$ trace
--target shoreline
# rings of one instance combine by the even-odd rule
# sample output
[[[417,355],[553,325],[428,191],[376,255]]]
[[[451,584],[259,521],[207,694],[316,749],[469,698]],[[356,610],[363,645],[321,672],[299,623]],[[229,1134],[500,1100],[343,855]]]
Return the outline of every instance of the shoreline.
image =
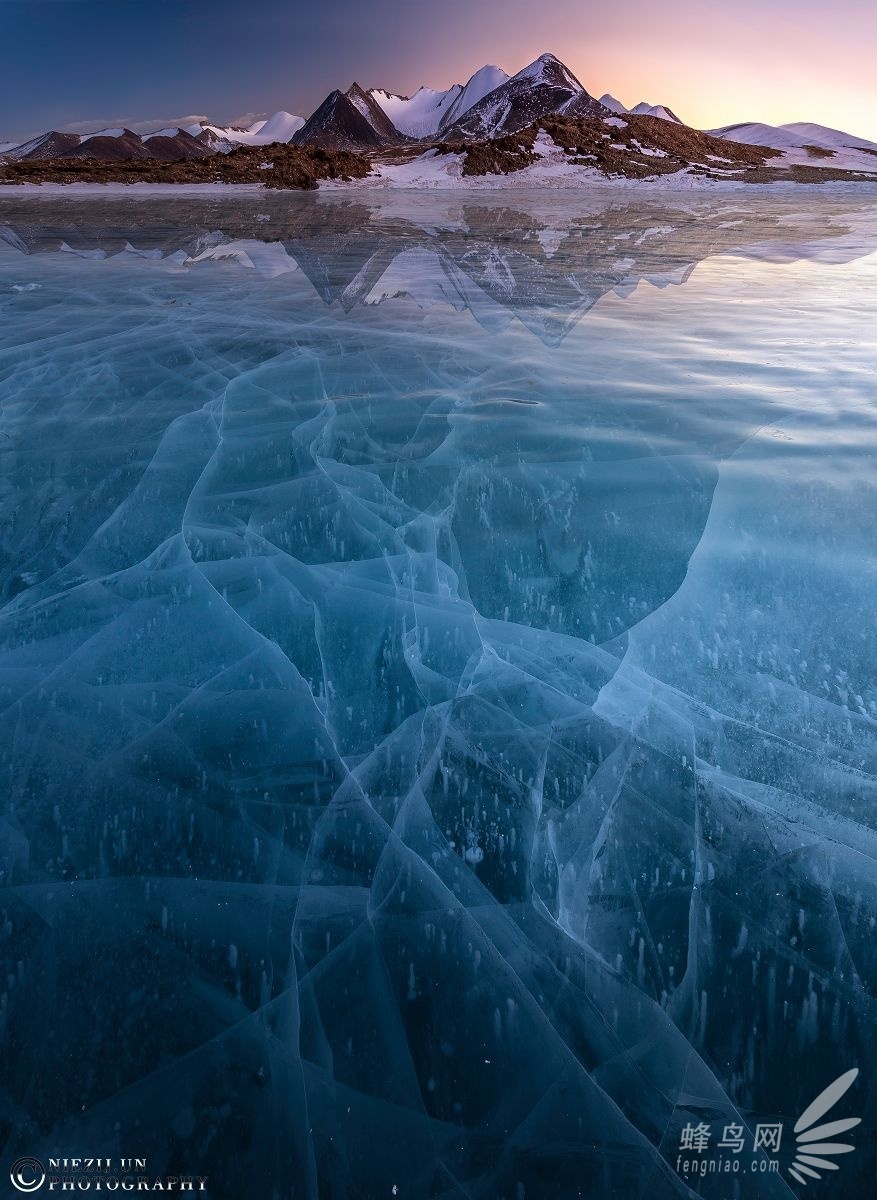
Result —
[[[737,180],[701,179],[689,176],[675,183],[668,182],[672,177],[651,181],[628,179],[547,182],[541,179],[527,183],[507,182],[508,175],[444,184],[430,183],[406,185],[379,178],[361,181],[356,184],[322,184],[316,191],[334,196],[385,193],[424,195],[462,196],[474,193],[497,192],[584,194],[630,192],[660,195],[698,194],[799,192],[824,194],[853,193],[865,195],[876,190],[877,180],[828,180],[821,182],[778,180],[762,183],[750,183]],[[0,199],[27,197],[31,199],[122,199],[126,198],[225,199],[315,195],[314,190],[268,188],[261,184],[90,183],[0,184]]]
[[[629,115],[626,120],[553,120],[533,123],[517,135],[484,141],[449,141],[369,154],[280,143],[261,148],[239,148],[229,154],[160,164],[140,160],[112,162],[60,158],[0,165],[0,188],[17,188],[26,195],[114,195],[193,196],[262,195],[267,191],[326,191],[347,195],[378,191],[450,192],[458,195],[532,189],[615,193],[633,190],[659,195],[753,188],[872,187],[877,183],[877,166],[844,160],[819,166],[801,163],[780,150],[721,139],[686,127],[669,127],[660,119]]]

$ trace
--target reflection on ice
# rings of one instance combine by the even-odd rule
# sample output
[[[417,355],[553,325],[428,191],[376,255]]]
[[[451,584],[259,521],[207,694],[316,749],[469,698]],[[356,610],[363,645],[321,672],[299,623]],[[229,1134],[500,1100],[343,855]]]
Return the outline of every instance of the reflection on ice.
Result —
[[[844,263],[863,254],[877,221],[867,201],[840,193],[803,212],[799,196],[734,197],[717,202],[694,198],[644,201],[577,195],[562,215],[551,201],[541,203],[529,196],[496,201],[489,198],[448,199],[429,195],[348,200],[323,197],[276,197],[197,204],[192,201],[66,200],[51,203],[1,198],[0,239],[27,255],[59,251],[90,259],[155,258],[187,268],[220,262],[233,263],[269,279],[301,269],[324,304],[340,303],[345,310],[405,295],[424,308],[440,302],[471,311],[487,329],[503,328],[512,314],[545,342],[557,343],[604,294],[629,295],[641,281],[660,288],[684,283],[698,262],[716,254],[731,253],[777,263],[802,259]]]
[[[338,201],[307,197],[255,205],[3,204],[0,221],[2,548],[0,767],[8,806],[0,824],[8,987],[0,1024],[11,1153],[148,1153],[154,1172],[209,1174],[215,1197],[368,1196],[611,1197],[692,1195],[673,1167],[685,1122],[792,1118],[841,1071],[858,1064],[857,1113],[872,1086],[876,895],[873,491],[874,215],[859,202],[828,195],[804,215],[783,198],[602,207],[577,195],[574,212],[537,201]],[[785,1173],[738,1180],[741,1198],[789,1196]],[[873,1177],[873,1153],[863,1144],[843,1167],[848,1195]],[[728,1180],[706,1176],[697,1194],[726,1200]]]

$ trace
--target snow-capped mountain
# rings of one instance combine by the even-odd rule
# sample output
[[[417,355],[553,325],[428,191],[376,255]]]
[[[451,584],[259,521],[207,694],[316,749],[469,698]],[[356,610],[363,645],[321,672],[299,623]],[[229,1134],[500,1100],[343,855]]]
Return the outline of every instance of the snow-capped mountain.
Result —
[[[164,161],[179,161],[210,156],[214,151],[210,146],[184,129],[176,128],[159,130],[154,134],[142,136],[123,128],[110,128],[88,135],[50,132],[12,149],[3,157],[16,161],[43,161],[61,158],[94,159],[104,162],[121,162],[139,159],[150,159]]]
[[[757,122],[748,122],[725,126],[710,132],[715,136],[757,146],[769,146],[783,151],[787,162],[794,165],[833,167],[840,169],[874,171],[877,167],[877,143],[820,124],[804,122],[775,126]]]
[[[245,144],[256,145],[277,142],[288,142],[294,133],[304,125],[306,119],[301,116],[281,110],[271,115],[263,122],[257,122],[249,128],[249,139]]]
[[[722,127],[709,131],[714,136],[745,142],[752,145],[770,146],[779,149],[793,149],[801,147],[806,140],[782,128],[759,122],[743,122]]]
[[[82,139],[79,135],[54,131],[49,131],[9,149],[5,156],[15,161],[28,159],[39,160],[59,157],[79,146]]]
[[[487,140],[520,131],[550,116],[578,119],[598,118],[620,128],[626,115],[653,117],[688,130],[670,106],[642,101],[630,109],[608,92],[597,101],[557,56],[546,52],[511,78],[498,66],[486,65],[475,72],[464,86],[458,83],[441,92],[422,86],[410,98],[353,83],[346,92],[333,91],[308,119],[282,110],[246,125],[223,125],[203,120],[181,127],[171,126],[142,135],[124,127],[107,128],[85,135],[52,130],[20,144],[0,141],[0,159],[8,164],[23,160],[49,160],[61,158],[93,158],[109,163],[140,159],[179,161],[278,143],[319,146],[329,150],[370,151],[399,148],[403,158],[409,154],[411,141],[432,139],[464,142]],[[709,132],[728,141],[781,151],[771,158],[773,169],[804,166],[877,173],[877,143],[815,123],[801,122],[778,126],[754,122],[734,124]],[[679,149],[674,145],[652,147],[652,157],[665,157]]]
[[[226,152],[237,145],[266,145],[276,142],[289,142],[295,132],[304,127],[305,121],[303,117],[281,110],[264,119],[247,126],[221,126],[208,122],[197,123],[186,126],[186,131],[220,152]],[[167,129],[156,132],[167,133]]]
[[[798,122],[783,125],[779,127],[796,137],[800,137],[807,143],[816,144],[829,148],[839,149],[844,148],[856,148],[871,151],[877,150],[877,143],[847,133],[830,127],[808,122]]]
[[[257,146],[289,141],[294,133],[304,125],[304,118],[284,111],[280,111],[247,127],[213,125],[207,122],[197,122],[182,128],[174,126],[163,128],[141,135],[122,127],[107,128],[85,135],[52,131],[21,144],[10,144],[0,151],[6,160],[45,160],[64,157],[95,158],[108,162],[151,158],[169,161],[190,159],[216,153],[227,153],[241,145]]]
[[[629,112],[633,114],[651,116],[681,124],[683,123],[668,105],[652,105],[644,101],[632,108],[628,108],[612,95],[607,93],[600,97],[599,103],[611,112],[617,114]]]
[[[585,89],[564,64],[552,54],[546,53],[485,96],[451,125],[445,127],[446,133],[467,138],[489,138],[518,131],[547,114],[589,115],[605,115],[606,111]]]
[[[450,126],[485,96],[508,80],[508,74],[499,67],[486,65],[473,74],[465,85],[455,84],[443,91],[436,91],[422,86],[410,97],[397,95],[381,89],[370,89],[368,94],[389,118],[399,132],[415,138],[429,137]]]
[[[64,157],[75,158],[94,158],[104,161],[121,161],[152,157],[149,149],[139,135],[127,129],[109,129],[83,138],[79,145],[73,149],[65,152]]]
[[[599,103],[611,112],[619,114],[629,111],[620,101],[609,93],[606,93],[599,98]]]
[[[294,144],[315,146],[331,150],[377,149],[392,143],[392,139],[379,132],[347,95],[335,89],[323,102],[291,139]]]
[[[683,124],[680,118],[666,105],[652,105],[644,101],[638,104],[633,108],[629,110],[632,114],[639,115],[651,116],[666,120],[672,121],[678,124]]]
[[[163,130],[144,136],[142,142],[148,157],[170,162],[198,158],[209,157],[215,152],[205,141],[192,135],[185,129],[179,128],[175,130]]]
[[[508,81],[510,77],[505,71],[495,65],[486,65],[473,74],[442,118],[439,129],[447,128],[457,121],[488,94]]]

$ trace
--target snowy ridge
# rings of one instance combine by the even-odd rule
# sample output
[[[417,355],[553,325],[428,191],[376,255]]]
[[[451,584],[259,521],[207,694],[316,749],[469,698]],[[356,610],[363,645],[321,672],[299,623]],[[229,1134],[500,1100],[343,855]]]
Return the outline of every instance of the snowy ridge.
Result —
[[[122,127],[114,127],[99,130],[89,134],[81,135],[80,142],[83,143],[94,137],[109,137],[118,138],[124,136],[127,131]],[[179,132],[175,128],[172,133]]]
[[[473,74],[465,85],[455,84],[443,91],[436,91],[422,86],[410,97],[396,95],[381,89],[370,89],[368,94],[380,107],[400,132],[412,137],[425,137],[433,135],[446,128],[462,117],[488,94],[508,81],[509,75],[496,65],[485,65]]]
[[[182,127],[166,127],[143,135],[143,141],[147,142],[156,137],[174,137],[182,132],[186,132],[193,136],[190,132],[191,128],[185,129]]]
[[[714,136],[754,145],[772,147],[783,151],[785,164],[792,166],[821,166],[841,169],[873,171],[877,168],[877,143],[828,127],[813,123],[793,123],[777,127],[756,121],[721,127],[711,132]]]
[[[5,152],[7,157],[15,160],[51,158],[70,151],[81,143],[80,135],[50,131],[13,147]]]
[[[248,144],[267,144],[273,141],[288,141],[295,132],[305,124],[304,117],[281,110],[273,114],[263,122],[256,122],[249,130],[250,140]]]
[[[784,124],[779,128],[808,143],[815,144],[828,148],[842,149],[855,148],[873,150],[877,150],[877,142],[867,140],[833,128],[814,123],[804,122]]]
[[[660,104],[653,105],[646,101],[642,101],[632,108],[627,107],[610,93],[605,93],[598,102],[613,113],[622,114],[629,112],[635,115],[641,115],[650,116],[680,124],[685,124],[681,120],[669,106]]]
[[[680,118],[666,105],[652,105],[644,101],[638,104],[629,111],[636,115],[642,115],[656,117],[660,119],[674,122],[678,124],[683,124]]]
[[[410,97],[400,96],[378,89],[370,89],[368,93],[385,113],[400,132],[412,137],[425,137],[437,132],[445,115],[452,109],[464,90],[462,85],[456,84],[445,91],[436,91],[422,86]]]
[[[486,65],[473,74],[457,98],[447,111],[442,119],[441,128],[449,126],[464,115],[476,104],[492,91],[506,83],[509,78],[508,74],[500,68],[492,65]]]
[[[229,126],[220,126],[209,123],[198,123],[187,126],[186,131],[194,136],[207,133],[215,139],[235,145],[266,145],[275,142],[288,142],[295,132],[304,126],[305,120],[300,116],[281,110],[264,119],[258,121],[247,127]]]
[[[305,123],[303,117],[284,111],[279,111],[266,118],[261,119],[248,126],[223,126],[204,121],[196,122],[183,126],[168,126],[152,130],[142,136],[122,127],[109,127],[84,135],[51,131],[22,143],[2,143],[0,153],[14,159],[45,158],[59,157],[97,139],[110,139],[146,145],[154,138],[177,138],[182,134],[195,138],[212,151],[226,153],[240,145],[256,146],[288,141]]]

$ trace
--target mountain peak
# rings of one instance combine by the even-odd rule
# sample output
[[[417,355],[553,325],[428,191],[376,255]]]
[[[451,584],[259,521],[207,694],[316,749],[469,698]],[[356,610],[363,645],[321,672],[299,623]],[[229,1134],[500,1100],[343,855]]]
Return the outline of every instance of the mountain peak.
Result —
[[[251,130],[252,138],[267,142],[288,142],[296,131],[304,125],[304,119],[300,116],[288,112],[284,110],[279,110],[260,123],[257,130]]]
[[[600,97],[599,102],[606,108],[612,112],[619,114],[628,111],[624,105],[615,97],[611,93],[606,93]]]
[[[489,64],[481,68],[472,75],[441,119],[440,130],[451,127],[486,96],[509,81],[509,76],[505,71],[495,65]]]
[[[584,90],[581,84],[563,62],[552,53],[546,51],[516,74],[513,79],[538,81],[554,86],[568,87],[575,91]]]
[[[464,138],[490,138],[515,132],[550,114],[562,113],[579,117],[606,115],[606,111],[584,88],[577,78],[554,54],[546,52],[490,92],[453,122],[453,132]]]
[[[364,90],[358,83],[354,82],[346,93],[346,97],[354,107],[365,119],[378,136],[388,142],[399,141],[401,135],[391,119],[372,95]]]
[[[397,139],[398,133],[383,111],[355,84],[351,89],[352,95],[346,95],[337,89],[331,92],[303,126],[292,135],[292,144],[316,146],[330,150],[378,149]],[[373,103],[380,119],[387,122],[391,134],[377,130],[371,121],[374,115],[369,107]],[[362,111],[360,105],[364,99],[371,117]]]
[[[643,101],[630,110],[634,115],[639,115],[652,116],[679,124],[683,123],[679,117],[666,105],[652,105],[645,101]]]

